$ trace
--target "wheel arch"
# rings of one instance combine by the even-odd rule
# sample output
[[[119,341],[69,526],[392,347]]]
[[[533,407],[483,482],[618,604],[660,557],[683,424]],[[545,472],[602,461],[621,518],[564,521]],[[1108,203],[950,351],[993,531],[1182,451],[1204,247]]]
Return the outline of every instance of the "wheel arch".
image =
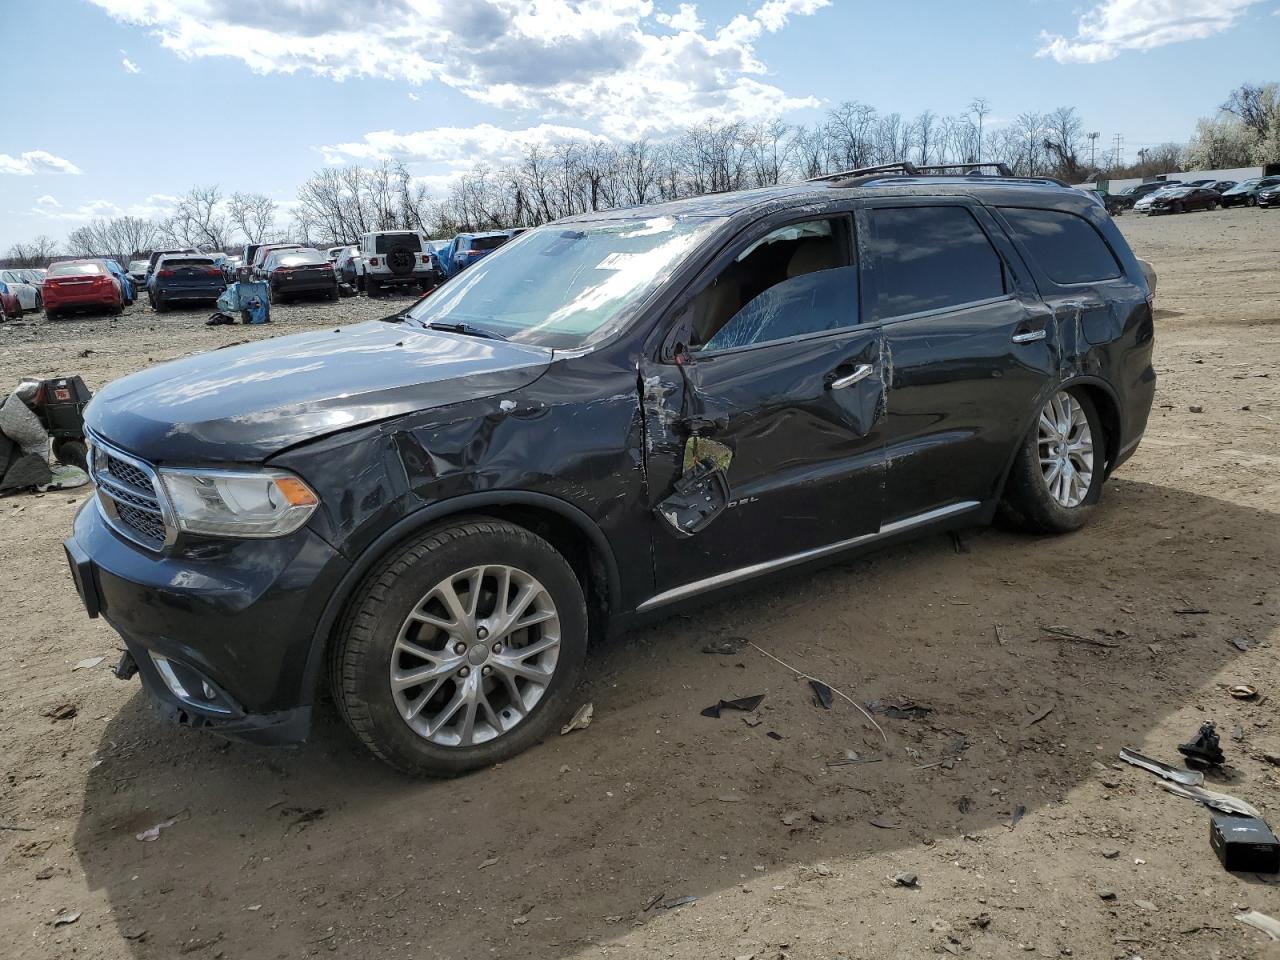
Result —
[[[620,577],[613,549],[598,525],[578,507],[552,496],[524,491],[494,491],[466,495],[426,506],[399,520],[375,539],[357,556],[326,604],[312,638],[302,682],[302,699],[313,704],[324,676],[327,653],[335,629],[355,592],[378,561],[399,545],[428,528],[455,518],[480,516],[515,523],[541,536],[566,558],[582,586],[587,603],[590,635],[602,635],[612,617],[620,610],[621,594]]]

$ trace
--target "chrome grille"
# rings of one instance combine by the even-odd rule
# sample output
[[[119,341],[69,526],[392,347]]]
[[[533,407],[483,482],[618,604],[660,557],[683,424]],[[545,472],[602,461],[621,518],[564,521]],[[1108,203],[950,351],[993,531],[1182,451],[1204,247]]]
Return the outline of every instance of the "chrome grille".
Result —
[[[90,475],[98,493],[98,503],[105,518],[119,533],[150,550],[159,551],[167,542],[169,533],[157,477],[150,465],[113,448],[96,436],[88,435]]]

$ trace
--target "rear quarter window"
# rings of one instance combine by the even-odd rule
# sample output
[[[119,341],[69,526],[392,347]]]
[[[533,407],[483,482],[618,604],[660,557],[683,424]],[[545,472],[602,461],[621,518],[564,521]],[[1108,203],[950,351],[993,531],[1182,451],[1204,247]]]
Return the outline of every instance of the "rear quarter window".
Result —
[[[1061,284],[1074,284],[1116,279],[1122,275],[1122,270],[1110,248],[1094,226],[1085,219],[1067,212],[1041,209],[1001,207],[1000,211],[1016,239],[1020,241],[1037,265],[1055,282]]]

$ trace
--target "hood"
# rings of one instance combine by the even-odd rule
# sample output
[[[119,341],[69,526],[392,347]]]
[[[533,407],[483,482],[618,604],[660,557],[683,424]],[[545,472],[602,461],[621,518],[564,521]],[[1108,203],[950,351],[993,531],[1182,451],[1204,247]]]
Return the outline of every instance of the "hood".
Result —
[[[403,324],[374,321],[350,327],[292,335],[214,351],[157,366],[109,384],[94,397],[84,413],[87,426],[102,438],[155,463],[256,462],[295,444],[396,416],[512,391],[532,383],[544,372],[552,357],[551,351],[537,347],[418,329]]]

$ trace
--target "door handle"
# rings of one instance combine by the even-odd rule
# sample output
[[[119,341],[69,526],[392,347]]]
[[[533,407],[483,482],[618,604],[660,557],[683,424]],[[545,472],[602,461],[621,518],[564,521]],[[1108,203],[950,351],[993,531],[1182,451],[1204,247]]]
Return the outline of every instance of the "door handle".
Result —
[[[843,376],[831,380],[829,384],[830,389],[836,390],[845,388],[857,383],[871,375],[874,369],[871,364],[861,364],[855,368],[853,372]]]
[[[1012,336],[1012,342],[1016,344],[1024,344],[1044,340],[1047,336],[1047,331],[1043,329],[1032,331],[1028,331],[1017,333]]]

